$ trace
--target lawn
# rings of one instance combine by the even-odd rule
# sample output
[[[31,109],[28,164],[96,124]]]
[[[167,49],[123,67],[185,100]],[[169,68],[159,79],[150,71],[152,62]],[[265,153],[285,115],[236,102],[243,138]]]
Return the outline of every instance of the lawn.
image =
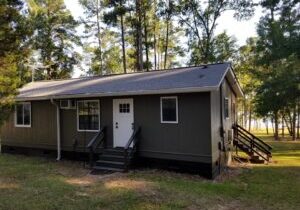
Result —
[[[0,209],[6,210],[25,209],[31,210],[40,209],[44,210],[51,209],[151,209],[260,209],[300,209],[300,142],[278,142],[270,141],[270,137],[263,136],[274,147],[273,156],[273,163],[266,165],[256,165],[234,166],[226,173],[214,181],[207,180],[195,175],[191,175],[155,170],[147,170],[131,172],[126,174],[98,175],[88,175],[88,170],[84,169],[81,163],[64,161],[60,162],[42,158],[2,154],[0,158]]]

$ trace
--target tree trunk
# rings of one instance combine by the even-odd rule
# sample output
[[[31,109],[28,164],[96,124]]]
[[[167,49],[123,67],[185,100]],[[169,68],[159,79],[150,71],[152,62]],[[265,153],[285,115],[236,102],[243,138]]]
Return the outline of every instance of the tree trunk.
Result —
[[[244,98],[243,102],[243,106],[244,112],[243,116],[244,122],[244,128],[246,128],[247,124],[247,112],[246,101]]]
[[[149,52],[148,39],[148,35],[147,20],[146,12],[145,7],[143,13],[144,19],[143,17],[144,21],[144,37],[145,43],[146,59],[146,70],[149,71]]]
[[[142,23],[141,4],[141,0],[136,0],[136,11],[138,20],[137,23],[137,57],[138,71],[142,71],[143,69],[143,62],[142,45]]]
[[[252,113],[251,104],[249,104],[249,124],[248,131],[251,132],[251,125],[252,117]]]
[[[165,44],[165,48],[164,63],[164,69],[168,68],[167,67],[168,50],[169,36],[169,17],[167,17],[167,21],[166,22],[167,25],[166,28],[167,26],[166,31],[166,35]]]
[[[100,21],[100,17],[99,12],[100,14],[99,7],[99,0],[97,0],[96,4],[97,3],[96,9],[97,11],[96,10],[97,16],[96,14],[97,22],[97,35],[99,52],[100,60],[100,66],[99,73],[102,74],[103,72],[103,68],[102,53],[101,38],[101,34]]]
[[[154,70],[158,69],[157,68],[157,57],[156,53],[157,55],[156,48],[156,30],[154,27],[154,38],[153,47],[154,53],[153,51],[154,57]]]
[[[284,114],[283,116],[285,123],[286,126],[290,135],[292,135],[292,131],[287,119],[286,118]]]
[[[282,138],[284,138],[284,117],[282,115]]]
[[[274,138],[275,140],[279,140],[278,131],[278,112],[275,112],[274,117],[275,129]]]
[[[269,135],[268,122],[267,118],[265,121],[265,123],[267,135]]]
[[[122,38],[121,36],[122,42],[122,48],[123,64],[123,70],[125,74],[127,73],[126,60],[126,56],[125,41],[125,36],[124,32],[125,34],[124,27],[124,18],[122,14],[121,17],[121,34]]]
[[[300,135],[299,131],[300,127],[300,104],[298,101],[297,107],[298,111],[297,118],[297,139],[299,139],[300,138],[299,134]]]
[[[161,64],[160,55],[160,33],[159,33],[157,41],[157,68],[159,71],[160,67],[160,62]]]
[[[296,138],[296,114],[297,116],[296,106],[294,106],[293,110],[293,114],[292,119],[293,117],[292,121],[293,127],[293,131],[292,140],[294,140],[295,142]]]
[[[275,118],[271,117],[271,123],[273,134],[274,135],[275,135],[274,124],[274,119]]]

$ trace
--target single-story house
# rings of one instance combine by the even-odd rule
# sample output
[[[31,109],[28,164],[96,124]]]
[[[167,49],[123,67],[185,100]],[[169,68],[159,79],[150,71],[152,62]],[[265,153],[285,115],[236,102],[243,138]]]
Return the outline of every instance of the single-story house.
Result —
[[[243,93],[230,63],[218,63],[206,65],[154,71],[70,79],[32,82],[20,89],[16,101],[15,111],[1,129],[1,139],[2,151],[36,149],[43,151],[55,151],[58,160],[64,157],[64,152],[70,152],[87,153],[93,150],[97,157],[94,167],[98,169],[124,169],[124,165],[128,166],[133,157],[143,166],[159,164],[166,167],[194,169],[198,173],[212,178],[219,174],[230,159],[229,147],[232,143],[232,126],[236,121],[236,115],[237,97],[242,97]],[[125,156],[132,155],[127,161]]]

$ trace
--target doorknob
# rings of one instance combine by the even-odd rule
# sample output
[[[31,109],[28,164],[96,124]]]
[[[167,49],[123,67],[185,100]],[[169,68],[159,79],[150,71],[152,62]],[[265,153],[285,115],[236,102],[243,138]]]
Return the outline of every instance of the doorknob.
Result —
[[[118,122],[115,123],[116,128],[118,128]]]

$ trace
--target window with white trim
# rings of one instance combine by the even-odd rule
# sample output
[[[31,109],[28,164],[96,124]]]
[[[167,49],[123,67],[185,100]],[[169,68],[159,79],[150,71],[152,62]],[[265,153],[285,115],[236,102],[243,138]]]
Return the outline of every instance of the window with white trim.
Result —
[[[77,108],[77,112],[78,118],[77,116],[78,124],[78,131],[99,131],[100,127],[100,110],[99,101],[97,100],[85,100],[83,101],[78,101]]]
[[[15,107],[15,126],[18,127],[31,127],[31,103],[29,102],[23,102],[21,103],[17,103]]]
[[[178,101],[176,96],[172,96],[168,97],[161,97],[160,101],[161,113],[161,123],[178,123]]]
[[[229,117],[229,98],[226,97],[224,100],[224,115],[225,119],[228,119]]]

